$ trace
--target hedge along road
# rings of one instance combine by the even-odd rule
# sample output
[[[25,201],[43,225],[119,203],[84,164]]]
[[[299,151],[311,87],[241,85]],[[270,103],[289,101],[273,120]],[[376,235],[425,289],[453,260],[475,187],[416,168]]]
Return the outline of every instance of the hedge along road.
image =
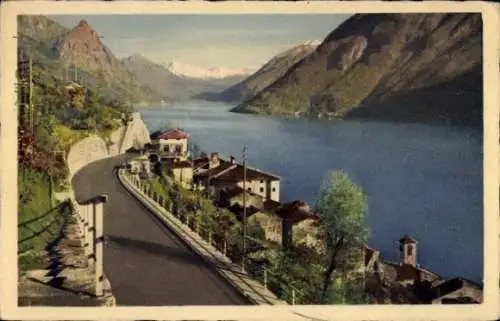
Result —
[[[119,306],[207,305],[250,305],[251,303],[214,270],[216,269],[195,253],[167,227],[164,225],[123,187],[118,179],[115,167],[132,155],[121,155],[115,157],[99,160],[84,167],[74,176],[72,183],[77,201],[81,201],[102,193],[108,193],[109,200],[104,207],[104,232],[106,240],[104,251],[104,271],[111,284],[113,293]]]

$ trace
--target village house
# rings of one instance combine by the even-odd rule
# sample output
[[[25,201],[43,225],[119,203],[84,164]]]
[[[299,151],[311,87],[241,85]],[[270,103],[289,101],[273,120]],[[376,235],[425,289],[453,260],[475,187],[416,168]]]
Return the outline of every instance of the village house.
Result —
[[[181,160],[167,160],[163,163],[171,169],[175,181],[185,188],[190,189],[193,185],[193,162],[189,160],[179,161]]]
[[[280,187],[280,177],[246,166],[246,173],[243,165],[237,163],[234,157],[231,157],[229,161],[222,159],[216,152],[207,158],[195,160],[196,166],[193,170],[195,183],[201,185],[205,191],[208,187],[212,195],[219,200],[224,197],[224,193],[235,187],[246,188],[248,192],[259,196],[264,200],[271,200],[279,203]],[[244,184],[245,178],[246,174],[246,183]]]
[[[478,303],[482,303],[482,287],[476,283],[461,277],[456,277],[444,281],[442,280],[433,284],[430,288],[432,304],[437,304]]]
[[[149,176],[151,172],[151,164],[147,155],[141,155],[141,156],[131,160],[127,163],[127,167],[128,167],[131,173],[136,174],[148,175]]]
[[[151,135],[151,144],[149,147],[149,151],[156,153],[162,159],[167,159],[181,161],[185,161],[189,158],[188,145],[188,139],[189,135],[183,131],[178,128],[174,129],[171,129],[167,131],[157,131]]]
[[[385,261],[380,258],[380,251],[365,247],[365,271],[370,272],[377,276],[382,282],[387,284],[396,283],[407,289],[411,289],[416,296],[424,303],[478,303],[482,302],[482,290],[481,286],[471,281],[460,278],[443,279],[438,275],[428,270],[421,267],[417,264],[417,241],[409,236],[405,236],[399,240],[400,246],[400,262],[395,262]]]

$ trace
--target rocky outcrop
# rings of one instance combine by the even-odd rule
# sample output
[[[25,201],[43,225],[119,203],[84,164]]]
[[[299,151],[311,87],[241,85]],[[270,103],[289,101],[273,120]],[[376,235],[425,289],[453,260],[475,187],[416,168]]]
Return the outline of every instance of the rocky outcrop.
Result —
[[[353,66],[362,56],[368,44],[366,37],[362,36],[357,36],[350,38],[346,39],[339,47],[332,51],[332,53],[327,56],[327,69],[331,69],[334,68],[341,71],[343,73]]]
[[[86,20],[82,20],[79,24],[64,36],[58,39],[55,49],[61,58],[71,62],[88,71],[101,73],[105,79],[110,80],[115,73],[126,74],[120,62],[101,41],[98,33],[90,27]]]
[[[124,153],[132,147],[137,148],[141,148],[147,143],[151,143],[149,131],[143,121],[139,113],[133,113],[132,117],[124,131],[123,139],[120,145],[120,149],[119,150],[120,154]]]

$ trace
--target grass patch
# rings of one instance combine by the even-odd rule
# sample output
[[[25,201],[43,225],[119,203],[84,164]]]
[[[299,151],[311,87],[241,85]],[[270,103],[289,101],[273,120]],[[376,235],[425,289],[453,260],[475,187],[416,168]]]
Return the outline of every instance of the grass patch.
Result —
[[[59,203],[51,199],[50,182],[48,176],[44,173],[28,169],[20,170],[18,179],[19,185],[18,243],[19,271],[25,271],[29,269],[41,267],[44,262],[47,245],[58,237],[63,226],[65,214],[69,214],[70,208],[65,202]]]

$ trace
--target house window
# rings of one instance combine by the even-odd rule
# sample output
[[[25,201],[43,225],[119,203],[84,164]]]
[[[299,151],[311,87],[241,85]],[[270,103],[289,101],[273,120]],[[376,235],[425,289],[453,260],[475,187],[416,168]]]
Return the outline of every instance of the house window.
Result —
[[[264,188],[262,187],[260,187],[260,192],[263,193],[264,192]]]
[[[177,145],[175,149],[176,152],[179,153],[181,152],[182,146],[181,145]]]
[[[251,190],[250,186],[249,188],[247,188],[248,191],[252,191]]]
[[[273,186],[272,191],[275,192],[276,190],[275,186],[274,188]]]
[[[413,254],[413,247],[411,246],[407,246],[407,255],[410,256]]]
[[[260,180],[260,183],[263,184],[264,182],[264,180]]]

